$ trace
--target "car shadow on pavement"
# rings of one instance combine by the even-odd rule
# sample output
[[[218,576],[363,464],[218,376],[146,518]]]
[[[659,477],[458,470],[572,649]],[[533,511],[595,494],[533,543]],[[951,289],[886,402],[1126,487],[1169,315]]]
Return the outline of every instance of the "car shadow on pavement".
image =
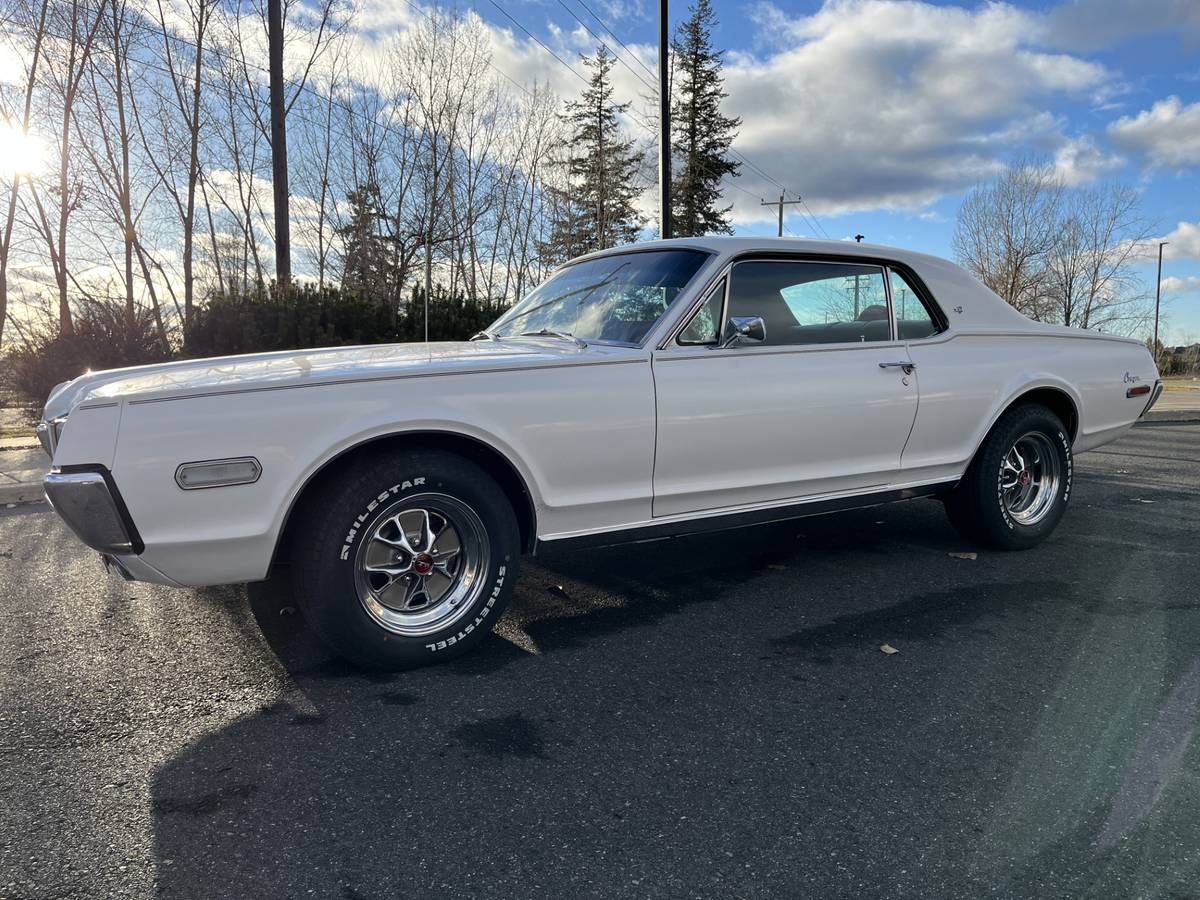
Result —
[[[492,636],[471,654],[443,665],[406,673],[368,673],[330,655],[307,630],[281,579],[248,588],[248,601],[271,664],[282,668],[287,686],[273,703],[202,738],[158,773],[153,794],[159,890],[165,897],[217,893],[228,896],[645,896],[649,894],[861,895],[881,886],[898,895],[973,893],[1015,865],[1014,885],[1044,866],[1067,871],[1061,884],[1086,885],[1087,844],[1105,821],[1104,791],[1115,792],[1120,778],[1085,785],[1091,799],[1069,827],[1046,828],[1046,844],[988,819],[995,807],[1019,823],[1039,801],[1027,788],[1053,777],[1055,742],[1078,739],[1047,722],[1047,690],[1120,692],[1130,687],[1079,662],[1081,642],[1130,628],[1130,617],[1193,614],[1161,602],[1132,610],[1093,585],[1117,579],[1117,570],[1081,572],[1067,543],[1053,541],[1016,568],[1000,558],[959,559],[950,554],[968,549],[946,524],[937,503],[924,502],[718,534],[582,552],[548,552],[524,563],[513,605]],[[1087,763],[1120,771],[1137,736],[1111,733]],[[1056,841],[1079,856],[1064,870]]]

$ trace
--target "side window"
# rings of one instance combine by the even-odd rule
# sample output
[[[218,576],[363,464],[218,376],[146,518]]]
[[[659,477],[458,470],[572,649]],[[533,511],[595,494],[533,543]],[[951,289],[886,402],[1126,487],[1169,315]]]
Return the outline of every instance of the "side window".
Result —
[[[915,340],[935,335],[940,332],[940,327],[923,302],[918,293],[900,272],[889,269],[893,305],[895,309],[898,337],[902,340]]]
[[[720,335],[722,311],[725,291],[725,279],[722,278],[710,292],[702,304],[693,315],[689,322],[677,337],[677,343],[685,345],[708,345],[717,343]]]
[[[767,346],[887,341],[891,338],[885,282],[882,267],[855,264],[778,261],[750,261],[735,265],[732,275],[728,317],[757,316],[764,320]]]

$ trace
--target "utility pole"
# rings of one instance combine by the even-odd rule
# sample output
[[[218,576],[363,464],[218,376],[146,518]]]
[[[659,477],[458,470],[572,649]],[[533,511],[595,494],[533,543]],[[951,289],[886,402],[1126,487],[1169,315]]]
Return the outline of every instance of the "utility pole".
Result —
[[[659,0],[659,55],[658,64],[660,120],[660,155],[659,162],[661,238],[667,239],[673,236],[671,201],[671,145],[669,79],[669,25],[668,0]]]
[[[778,215],[777,236],[782,238],[784,226],[784,205],[796,205],[801,203],[802,199],[798,197],[795,201],[785,201],[785,192],[781,192],[778,201],[761,201],[760,206],[778,206]]]
[[[272,173],[274,209],[276,273],[277,287],[285,292],[290,284],[291,271],[290,258],[290,234],[288,174],[283,75],[283,37],[282,0],[268,0],[269,90]]]
[[[1152,355],[1157,365],[1159,352],[1158,345],[1160,300],[1161,290],[1163,249],[1169,242],[1164,241],[1158,243],[1158,265],[1156,285],[1156,295],[1154,329],[1154,333],[1152,351]]]

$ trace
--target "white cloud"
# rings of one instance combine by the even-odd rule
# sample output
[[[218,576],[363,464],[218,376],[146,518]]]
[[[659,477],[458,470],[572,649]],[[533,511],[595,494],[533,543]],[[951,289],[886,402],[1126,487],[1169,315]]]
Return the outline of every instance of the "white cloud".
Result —
[[[1048,38],[1057,46],[1075,49],[1095,49],[1112,45],[1136,36],[1161,31],[1195,40],[1200,37],[1200,3],[1192,0],[1067,0],[1047,12],[1045,20]]]
[[[1054,101],[1073,96],[1086,104],[1116,83],[1102,64],[1046,49],[1044,17],[998,2],[972,9],[912,0],[829,0],[814,14],[801,17],[767,4],[751,11],[762,56],[732,51],[727,58],[727,111],[744,119],[736,148],[792,191],[800,191],[818,214],[870,208],[924,209],[931,202],[996,174],[1011,157],[1027,148],[1051,156],[1064,179],[1075,185],[1111,172],[1121,162],[1089,136],[1067,137],[1065,120],[1046,109]],[[425,11],[388,0],[364,0],[359,4],[350,56],[356,78],[382,86],[390,76],[398,43]],[[565,99],[577,96],[582,84],[572,72],[517,28],[478,22],[486,30],[494,68],[519,86],[547,85]],[[634,59],[612,69],[616,99],[633,103],[627,129],[653,156],[655,113],[645,81],[654,81]],[[738,222],[765,221],[771,214],[756,197],[777,195],[778,187],[745,166],[738,187],[727,194]],[[582,73],[579,52],[589,52],[596,42],[580,27],[560,29],[526,15],[524,22],[563,60]],[[651,70],[655,66],[656,48],[631,42],[630,51]],[[628,15],[644,19],[641,4],[616,2]],[[650,191],[643,200],[649,213],[654,205]]]
[[[1169,242],[1164,249],[1164,259],[1200,259],[1200,222],[1194,223],[1180,221],[1172,232],[1159,240]],[[1158,241],[1151,242],[1156,245]]]
[[[1188,276],[1184,277],[1174,276],[1169,276],[1162,279],[1161,287],[1163,294],[1176,294],[1196,292],[1200,292],[1200,276]]]
[[[1108,132],[1112,140],[1123,148],[1145,154],[1150,163],[1170,167],[1183,167],[1200,164],[1200,102],[1184,105],[1177,95],[1156,102],[1149,110],[1143,110],[1135,116],[1122,117],[1109,125]]]
[[[870,208],[915,208],[995,174],[1023,143],[1032,139],[1052,150],[1065,144],[1060,123],[1043,108],[1051,99],[1077,95],[1085,100],[1111,78],[1100,64],[1038,48],[1043,29],[1039,17],[998,2],[971,10],[911,0],[830,0],[815,15],[794,17],[774,7],[759,8],[755,18],[772,53],[763,58],[731,53],[727,70],[728,108],[744,118],[736,146],[768,173],[804,195],[817,213]],[[1108,158],[1091,143],[1066,143],[1061,161],[1075,179],[1083,180],[1110,166]],[[739,220],[762,220],[768,215],[749,196],[734,195]],[[744,168],[741,185],[755,194],[778,193],[766,180]]]
[[[1066,139],[1054,153],[1054,167],[1057,175],[1067,187],[1079,186],[1098,179],[1120,168],[1124,161],[1121,157],[1105,152],[1097,146],[1091,136],[1086,135],[1078,138]]]

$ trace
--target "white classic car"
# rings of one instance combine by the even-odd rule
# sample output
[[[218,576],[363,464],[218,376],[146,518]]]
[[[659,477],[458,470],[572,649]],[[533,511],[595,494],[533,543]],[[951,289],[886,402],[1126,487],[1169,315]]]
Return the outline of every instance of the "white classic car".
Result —
[[[289,564],[295,596],[312,628],[339,653],[369,667],[408,667],[452,657],[482,640],[512,595],[520,555],[545,544],[579,541],[614,543],[789,518],[929,495],[941,497],[953,522],[975,542],[1002,549],[1028,548],[1048,536],[1064,513],[1072,485],[1072,455],[1120,437],[1150,406],[1162,388],[1150,353],[1137,340],[1030,322],[960,268],[941,259],[880,246],[798,240],[708,238],[657,242],[592,254],[566,265],[471,341],[278,352],[86,374],[53,390],[39,431],[53,460],[44,491],[67,524],[126,578],[191,587],[265,579],[277,564]]]

